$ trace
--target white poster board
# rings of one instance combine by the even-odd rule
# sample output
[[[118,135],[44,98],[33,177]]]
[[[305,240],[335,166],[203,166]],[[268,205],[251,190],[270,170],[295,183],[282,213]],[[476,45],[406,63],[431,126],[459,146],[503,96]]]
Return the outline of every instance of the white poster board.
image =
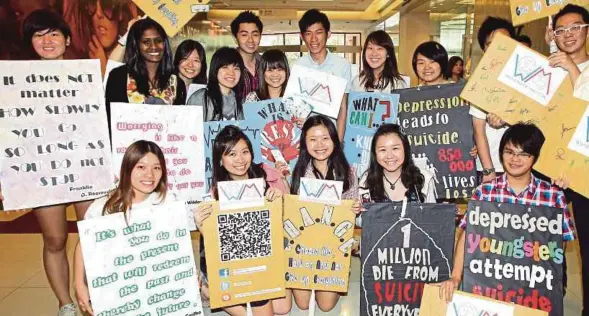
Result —
[[[468,296],[458,293],[454,293],[452,300],[447,306],[446,316],[470,316],[491,315],[510,316],[514,315],[514,306],[512,305],[503,304],[489,300],[479,299],[472,296]]]
[[[294,65],[291,69],[291,73],[284,94],[284,98],[287,104],[293,103],[296,104],[303,103],[309,108],[309,112],[313,112],[325,115],[333,118],[337,118],[347,84],[347,80],[341,77],[298,65]]]
[[[202,107],[115,103],[111,103],[111,111],[113,155],[113,161],[114,171],[118,174],[126,148],[137,140],[148,140],[157,143],[164,153],[168,177],[168,188],[167,199],[172,198],[176,200],[193,201],[201,200],[202,196],[205,192],[205,173],[203,117]]]
[[[196,269],[190,235],[185,220],[185,207],[182,202],[174,202],[156,206],[134,209],[128,213],[128,223],[126,223],[123,212],[78,222],[81,245],[92,306],[95,315],[118,315],[117,311],[132,311],[133,315],[188,315],[203,315]]]
[[[113,185],[111,166],[110,147],[103,90],[101,80],[100,65],[98,60],[69,60],[65,61],[0,61],[1,76],[0,81],[0,93],[2,100],[0,107],[0,148],[1,184],[4,197],[4,209],[11,210],[30,208],[93,199],[104,195]]]
[[[580,119],[580,121],[576,128],[573,136],[568,144],[568,148],[574,150],[579,153],[585,156],[585,157],[589,157],[589,105],[586,110]]]

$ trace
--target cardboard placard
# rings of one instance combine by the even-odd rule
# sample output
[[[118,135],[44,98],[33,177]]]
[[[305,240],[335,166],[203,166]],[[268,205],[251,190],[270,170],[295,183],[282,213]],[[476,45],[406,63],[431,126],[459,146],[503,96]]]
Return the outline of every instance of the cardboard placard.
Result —
[[[211,121],[204,123],[204,137],[205,145],[204,143],[205,165],[205,182],[206,192],[209,192],[212,184],[213,163],[219,164],[219,161],[215,162],[212,161],[212,156],[214,141],[219,132],[225,127],[229,125],[233,125],[241,128],[241,129],[249,139],[252,145],[253,151],[253,159],[255,163],[261,163],[262,159],[260,154],[261,150],[261,134],[259,129],[251,127],[246,121]]]
[[[449,279],[452,266],[455,216],[456,206],[452,204],[407,204],[404,211],[402,203],[370,203],[363,206],[367,209],[362,215],[362,226],[370,229],[362,229],[361,248],[361,295],[360,314],[370,316],[395,314],[404,315],[420,315],[419,309],[425,283],[437,283]]]
[[[325,115],[334,118],[338,117],[342,99],[344,95],[347,84],[347,79],[334,75],[298,65],[294,65],[291,69],[290,76],[284,94],[284,101],[287,105],[287,111],[292,115],[298,117],[306,117],[311,112]],[[302,106],[305,110],[297,108]]]
[[[281,225],[282,219],[282,199],[278,199],[272,202],[266,202],[264,206],[244,208],[228,211],[220,211],[219,202],[212,202],[213,211],[209,219],[205,220],[202,227],[202,231],[204,238],[211,307],[216,308],[281,297],[285,296],[284,238]]]
[[[563,316],[563,268],[564,254],[562,234],[563,209],[505,203],[498,204],[479,201],[470,201],[466,215],[467,225],[465,235],[463,290],[472,293],[545,311],[551,316]]]
[[[172,197],[176,200],[182,200],[191,202],[200,200],[205,192],[205,169],[202,107],[190,106],[176,106],[144,104],[111,103],[111,116],[113,155],[113,165],[117,175],[121,165],[123,157],[127,147],[137,140],[147,140],[152,141],[159,145],[163,152],[166,160],[168,183],[168,198]]]
[[[283,222],[286,247],[285,253],[287,288],[342,292],[348,292],[348,286],[350,267],[351,249],[356,241],[353,236],[355,215],[351,210],[352,200],[344,200],[341,205],[332,205],[321,203],[301,201],[297,195],[285,195]]]
[[[431,166],[425,169],[431,171],[434,175],[436,186],[437,197],[443,199],[469,198],[472,194],[472,190],[476,187],[476,167],[474,159],[470,155],[470,151],[474,145],[473,140],[473,130],[469,113],[470,104],[458,97],[465,84],[460,83],[437,86],[412,88],[399,90],[400,97],[398,113],[400,126],[404,129],[411,145],[411,149],[416,163],[424,173],[423,165]]]
[[[5,210],[14,210],[66,203],[92,199],[105,195],[113,186],[109,139],[103,90],[101,80],[100,65],[97,60],[68,60],[64,61],[0,61],[0,66],[3,70],[3,79],[0,83],[0,92],[3,104],[0,108],[0,143],[1,187],[5,198],[3,202]]]
[[[344,152],[351,166],[355,168],[358,179],[360,179],[363,173],[368,169],[370,158],[370,150],[372,137],[377,129],[382,125],[386,123],[397,123],[397,106],[399,99],[399,94],[374,93],[370,92],[358,93],[352,92],[348,97],[348,110],[346,124],[346,131],[344,139],[346,146],[344,146]]]
[[[548,313],[517,305],[490,299],[486,297],[460,291],[455,291],[454,296],[459,296],[461,304],[457,307],[467,306],[465,305],[475,306],[475,308],[466,310],[465,313],[455,313],[453,306],[440,299],[439,290],[438,286],[426,284],[424,289],[419,316],[436,316],[443,315],[460,316],[464,315],[481,316],[492,315],[503,316],[506,314],[496,314],[491,312],[495,310],[484,309],[479,307],[496,307],[496,304],[500,304],[509,309],[507,316],[548,316]],[[502,312],[505,309],[497,309]],[[513,313],[510,312],[513,307]],[[486,303],[481,303],[482,300]],[[462,311],[460,308],[458,311]]]
[[[547,66],[547,58],[521,45],[506,36],[498,35],[493,41],[466,85],[460,96],[485,111],[497,114],[505,121],[512,124],[522,121],[536,124],[542,131],[546,139],[538,161],[533,168],[556,180],[563,174],[568,178],[570,187],[585,196],[589,196],[589,181],[585,181],[589,176],[589,157],[569,148],[569,144],[581,119],[587,108],[587,102],[573,97],[573,87],[567,75],[559,84],[555,79],[562,70]],[[535,99],[547,100],[545,105],[531,98],[530,90],[535,90]],[[506,79],[508,74],[511,83],[507,84],[501,81],[500,76]],[[587,144],[589,139],[585,138]]]
[[[81,245],[92,305],[95,315],[116,315],[122,312],[132,311],[136,315],[203,315],[202,306],[191,239],[185,220],[185,205],[181,202],[173,202],[155,206],[133,209],[127,212],[127,222],[122,212],[78,222]]]
[[[515,26],[523,24],[555,14],[565,6],[568,4],[574,4],[586,7],[589,3],[589,0],[552,0],[548,1],[530,0],[510,0],[510,9],[512,21]]]
[[[174,37],[184,26],[187,23],[196,15],[196,12],[192,12],[192,5],[196,3],[194,1],[180,0],[133,0],[134,3],[150,17],[162,26],[170,38]]]
[[[269,99],[271,100],[249,103],[244,106],[244,111],[245,121],[253,128],[260,130],[262,140],[261,145],[261,154],[264,162],[273,164],[276,160],[271,150],[279,150],[282,155],[288,164],[291,173],[298,159],[301,130],[293,121],[281,99]]]

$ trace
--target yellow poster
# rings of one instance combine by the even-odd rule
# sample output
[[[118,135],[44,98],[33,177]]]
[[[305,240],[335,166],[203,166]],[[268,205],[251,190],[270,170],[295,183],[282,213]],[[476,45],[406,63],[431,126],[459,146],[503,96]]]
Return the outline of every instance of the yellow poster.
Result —
[[[542,131],[546,139],[538,161],[534,168],[549,177],[556,179],[562,174],[567,176],[571,188],[589,198],[589,156],[584,155],[577,150],[569,149],[569,144],[575,133],[580,120],[587,108],[587,102],[573,97],[573,87],[567,72],[559,68],[551,68],[546,57],[530,49],[503,35],[499,35],[495,38],[461,93],[461,97],[485,111],[497,114],[505,121],[512,124],[522,121],[536,124]]]
[[[517,26],[523,24],[555,14],[567,4],[574,4],[582,6],[586,6],[589,5],[589,0],[516,0],[510,0],[510,8],[513,24]]]
[[[345,200],[339,205],[329,205],[324,203],[300,201],[298,196],[289,195],[285,196],[283,224],[285,240],[287,244],[285,252],[287,288],[310,289],[339,292],[347,292],[350,268],[351,249],[355,242],[353,235],[354,231],[355,215],[351,210],[353,201]]]
[[[271,202],[267,202],[262,206],[222,211],[219,207],[219,202],[212,202],[213,211],[210,217],[203,224],[202,231],[204,238],[211,307],[216,308],[281,297],[285,296],[284,240],[282,228],[282,198]]]
[[[138,6],[151,18],[161,24],[170,38],[180,31],[184,26],[187,23],[193,18],[196,12],[192,13],[192,5],[197,4],[204,4],[197,0],[132,0]]]

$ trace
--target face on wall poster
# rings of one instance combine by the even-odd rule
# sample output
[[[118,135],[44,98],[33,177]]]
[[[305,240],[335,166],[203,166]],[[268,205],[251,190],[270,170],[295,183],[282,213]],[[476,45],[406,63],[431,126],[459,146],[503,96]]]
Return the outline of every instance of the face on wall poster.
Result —
[[[296,126],[281,99],[271,99],[264,101],[248,103],[244,106],[245,121],[252,127],[259,130],[261,138],[261,154],[263,161],[272,165],[277,161],[273,154],[271,150],[279,150],[283,158],[288,164],[291,171],[292,171],[298,159],[301,130]]]
[[[438,199],[464,199],[470,197],[476,185],[476,171],[474,159],[470,155],[470,151],[474,145],[473,138],[472,119],[469,113],[469,103],[461,99],[459,95],[465,84],[449,84],[439,86],[414,88],[399,90],[400,97],[398,114],[399,123],[408,139],[410,144],[415,163],[419,165],[425,164],[431,166],[429,170],[434,171],[436,184],[436,191]]]

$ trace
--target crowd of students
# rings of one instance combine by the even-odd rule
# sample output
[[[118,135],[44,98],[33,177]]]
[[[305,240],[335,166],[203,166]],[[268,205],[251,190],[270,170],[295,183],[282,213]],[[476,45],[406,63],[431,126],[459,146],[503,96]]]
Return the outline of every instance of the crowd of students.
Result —
[[[385,31],[374,31],[367,36],[362,52],[362,71],[353,78],[350,63],[327,49],[327,40],[331,35],[329,18],[320,11],[311,8],[299,20],[300,35],[310,53],[297,60],[295,64],[344,78],[348,82],[336,122],[322,115],[294,119],[302,130],[299,159],[292,171],[282,162],[273,166],[255,163],[251,141],[238,127],[228,126],[219,133],[214,142],[212,196],[217,199],[217,182],[264,177],[268,201],[279,198],[284,194],[298,194],[301,177],[343,181],[343,198],[355,201],[351,211],[360,215],[363,209],[358,196],[359,187],[369,189],[372,201],[400,201],[405,199],[414,203],[435,202],[434,193],[425,189],[423,176],[412,160],[410,144],[402,129],[396,124],[383,124],[375,133],[371,144],[369,169],[358,181],[343,152],[348,92],[391,92],[410,87],[399,71],[392,40]],[[263,29],[262,21],[252,12],[246,11],[239,14],[230,25],[238,48],[223,47],[215,51],[208,66],[203,45],[193,39],[182,42],[173,54],[169,39],[162,27],[150,18],[136,19],[131,22],[127,33],[110,54],[111,58],[122,56],[123,65],[111,71],[106,84],[105,95],[108,116],[112,102],[174,105],[203,107],[205,121],[242,120],[247,103],[282,97],[289,78],[289,62],[281,50],[269,50],[260,55],[258,51]],[[551,206],[564,209],[563,239],[567,241],[579,237],[582,260],[589,262],[589,232],[583,223],[587,217],[588,199],[572,190],[566,190],[567,178],[547,179],[533,170],[544,142],[544,136],[536,126],[522,123],[509,126],[496,114],[484,112],[472,105],[470,110],[480,186],[474,191],[473,199],[493,202]],[[99,199],[73,203],[79,220],[117,212],[126,212],[141,205],[165,202],[167,186],[166,167],[162,151],[156,144],[148,141],[138,141],[131,145],[124,155],[117,188],[109,195]],[[575,96],[589,101],[589,56],[585,50],[589,13],[582,7],[567,4],[553,19],[552,25],[546,29],[546,42],[555,41],[559,51],[549,55],[550,65],[566,70],[575,88]],[[59,303],[59,315],[76,315],[76,309],[69,292],[69,266],[65,249],[67,238],[66,204],[38,207],[33,211],[40,225],[44,241],[43,260],[46,274]],[[40,9],[30,14],[23,23],[23,37],[42,60],[62,60],[71,41],[70,27],[60,16]],[[459,57],[449,57],[444,47],[438,42],[431,41],[420,44],[413,53],[412,66],[421,86],[440,85],[464,81],[464,61]],[[310,291],[293,289],[283,298],[251,303],[255,315],[288,314],[292,305],[292,296],[299,309],[309,309]],[[515,37],[514,25],[504,19],[488,17],[479,29],[477,41],[485,51],[497,33]],[[451,279],[441,284],[440,295],[448,300],[461,281],[464,255],[464,233],[459,233]],[[75,286],[78,305],[82,311],[92,312],[79,244],[75,256]],[[339,298],[339,293],[316,291],[317,306],[324,311],[332,310]],[[211,215],[211,207],[199,206],[194,211],[198,228]],[[200,279],[203,298],[209,296],[206,279],[206,264],[202,263]],[[224,309],[232,315],[246,315],[245,306],[234,306]],[[576,223],[576,234],[567,205],[567,198],[572,202]],[[207,86],[187,96],[187,88],[193,83]],[[583,265],[583,286],[588,284],[589,268]],[[588,291],[584,291],[584,305],[587,301]],[[459,227],[464,229],[467,223],[463,220]],[[585,307],[582,315],[589,315]]]

